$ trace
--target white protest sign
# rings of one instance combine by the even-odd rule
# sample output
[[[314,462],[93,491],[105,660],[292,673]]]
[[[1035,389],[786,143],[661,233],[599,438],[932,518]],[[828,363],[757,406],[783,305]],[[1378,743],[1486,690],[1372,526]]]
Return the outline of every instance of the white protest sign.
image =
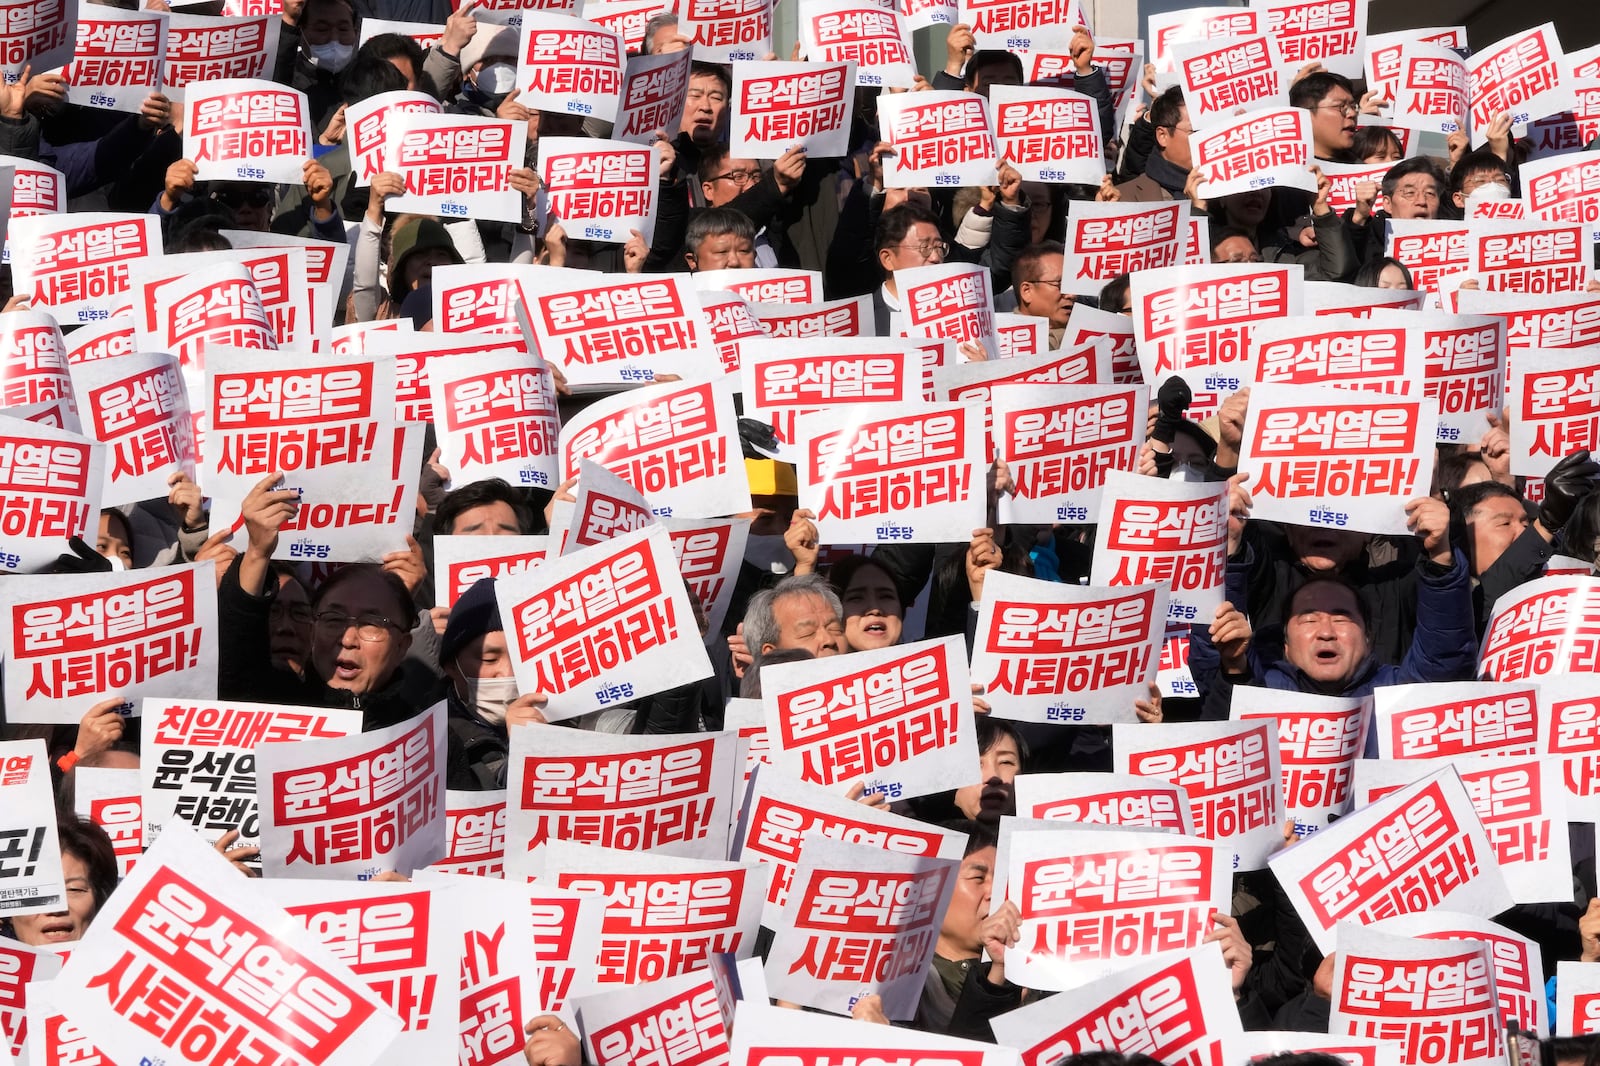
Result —
[[[450,470],[457,485],[498,476],[514,486],[554,488],[558,483],[557,443],[559,430],[554,380],[545,362],[536,356],[502,352],[456,355],[430,359],[427,365],[441,463]]]
[[[445,706],[442,702],[414,718],[382,729],[340,738],[258,745],[255,749],[263,874],[268,877],[298,876],[322,879],[365,879],[383,871],[412,872],[444,856]]]
[[[398,90],[379,94],[347,105],[345,117],[345,144],[350,157],[350,170],[355,187],[367,187],[378,174],[392,169],[386,150],[388,138],[388,121],[394,115],[417,113],[437,114],[443,111],[438,101],[427,93]]]
[[[755,61],[772,52],[775,0],[686,0],[679,7],[679,32],[691,40],[697,61],[722,64]]]
[[[6,6],[6,16],[0,34],[0,75],[8,86],[18,83],[29,67],[40,74],[64,65],[73,57],[79,8],[76,0],[23,0]]]
[[[1294,693],[1292,697],[1276,690],[1237,685],[1233,690],[1230,717],[1235,720],[1275,719],[1285,806],[1298,834],[1304,836],[1326,827],[1350,811],[1355,802],[1354,781],[1357,763],[1363,755],[1370,717],[1369,698],[1324,696],[1310,693]]]
[[[675,52],[637,55],[629,58],[625,66],[620,99],[611,135],[618,140],[649,146],[655,142],[657,131],[672,131],[680,127],[686,103],[686,95],[694,54],[692,48]]]
[[[1479,675],[1485,679],[1509,682],[1567,674],[1600,674],[1600,642],[1590,635],[1593,618],[1600,617],[1600,580],[1585,576],[1548,576],[1525,582],[1502,595],[1495,603],[1486,628],[1479,659]]]
[[[811,157],[824,158],[847,154],[856,75],[854,62],[737,62],[733,64],[733,92],[730,119],[730,157],[738,159],[777,159],[794,146],[802,146]]]
[[[456,115],[406,112],[388,114],[384,154],[389,168],[403,177],[406,191],[385,201],[386,212],[437,215],[446,218],[521,223],[524,211],[523,195],[510,184],[510,172],[524,165],[527,123]]]
[[[1251,7],[1261,15],[1261,31],[1273,38],[1285,65],[1295,70],[1311,63],[1321,63],[1326,70],[1354,79],[1362,77],[1369,4],[1367,0],[1253,0]]]
[[[212,562],[139,571],[16,577],[0,582],[0,603],[10,636],[5,647],[5,690],[8,721],[68,724],[79,720],[88,707],[113,695],[128,700],[143,696],[201,699],[215,696],[217,680],[217,610]]]
[[[1190,120],[1198,128],[1217,119],[1229,119],[1242,110],[1259,110],[1288,103],[1283,71],[1284,62],[1272,34],[1262,33],[1250,36],[1230,37],[1177,44],[1172,51]]]
[[[1535,294],[1584,292],[1589,281],[1594,247],[1593,232],[1586,222],[1555,222],[1527,218],[1518,220],[1473,220],[1468,228],[1468,272],[1478,281],[1481,291],[1502,291]]]
[[[1054,37],[1061,29],[1089,23],[1088,17],[1083,5],[1076,0],[960,0],[954,20],[968,25],[972,30],[979,47],[999,49],[1028,49],[1036,47],[1045,39]]]
[[[226,79],[190,84],[184,96],[183,155],[196,164],[196,180],[231,180],[302,184],[304,164],[311,158],[311,118],[306,94],[287,86],[260,79]]]
[[[449,789],[446,800],[446,855],[429,867],[429,871],[499,879],[504,877],[505,836],[507,827],[506,789],[464,790]]]
[[[267,79],[273,75],[282,23],[281,14],[220,17],[174,13],[168,17],[168,36],[163,74],[163,92],[176,102],[183,102],[185,86],[209,84],[224,79]]]
[[[1593,385],[1600,377],[1600,359],[1593,358],[1593,349],[1529,349],[1518,349],[1512,367],[1508,391],[1515,406],[1511,427],[1511,470],[1516,474],[1541,477],[1563,458],[1579,449],[1600,449],[1600,393]]]
[[[1321,314],[1294,316],[1259,324],[1251,330],[1250,341],[1257,383],[1326,385],[1403,395],[1422,395],[1424,352],[1420,331],[1407,328],[1414,314],[1376,311],[1362,319]]]
[[[1396,76],[1391,94],[1394,123],[1412,129],[1449,134],[1467,131],[1470,121],[1470,89],[1467,63],[1453,48],[1417,41],[1403,44],[1396,58]]]
[[[1106,587],[1123,587],[1164,581],[1169,588],[1166,624],[1206,623],[1223,600],[1228,536],[1229,508],[1227,486],[1206,482],[1188,483],[1108,469],[1103,486],[1090,577],[1091,584]]]
[[[1580,1036],[1600,1033],[1600,964],[1562,960],[1557,963],[1556,986],[1556,1016],[1552,1025],[1557,1036]]]
[[[590,1059],[597,1066],[630,1066],[644,1056],[659,1055],[660,1061],[685,1066],[709,1066],[727,1061],[728,1031],[712,973],[706,970],[634,986],[621,986],[575,999]]]
[[[1169,833],[1193,835],[1193,822],[1187,791],[1183,786],[1138,776],[1105,772],[1071,772],[1063,773],[1022,773],[1013,782],[1018,818],[1158,830]]]
[[[1184,262],[1184,245],[1190,212],[1187,201],[1140,203],[1070,201],[1066,221],[1063,291],[1082,296],[1098,296],[1104,284],[1123,274],[1179,266]],[[1072,314],[1077,314],[1080,308],[1075,303]]]
[[[1194,167],[1201,172],[1200,194],[1209,199],[1257,189],[1280,187],[1315,192],[1317,179],[1308,170],[1314,159],[1311,132],[1311,113],[1303,108],[1285,107],[1250,111],[1238,116],[1220,116],[1191,133]]]
[[[1106,173],[1097,100],[1078,92],[1055,87],[992,85],[989,98],[999,157],[1007,161],[1026,181],[1098,185]]]
[[[48,311],[60,324],[103,322],[128,304],[130,265],[163,254],[159,220],[155,215],[105,212],[73,212],[10,218],[7,229],[14,293],[28,298],[32,309]]]
[[[861,783],[867,794],[881,793],[893,800],[926,795],[977,782],[978,758],[968,670],[960,637],[949,637],[809,661],[769,665],[763,668],[763,700],[774,768],[799,779],[839,790]],[[867,692],[894,692],[894,700],[868,700]]]
[[[873,337],[877,335],[873,315],[872,300],[866,295],[808,303],[752,303],[749,308],[764,332],[773,338],[806,340],[824,337]]]
[[[5,886],[0,892],[0,915],[9,916],[44,913],[64,913],[68,910],[65,880],[57,832],[57,817],[48,751],[43,739],[0,741],[0,812],[0,874]]]
[[[105,464],[106,481],[103,497],[105,503],[133,503],[162,496],[168,491],[168,478],[180,472],[194,479],[197,455],[194,427],[184,382],[176,358],[159,353],[148,353],[84,364],[73,371],[73,388],[80,399],[79,410],[88,413],[89,435],[107,445]]]
[[[570,238],[626,244],[636,230],[648,246],[655,230],[661,150],[659,145],[643,146],[622,141],[551,137],[538,140],[538,168],[549,213],[558,218]]]
[[[869,0],[801,0],[799,15],[799,35],[803,53],[807,59],[814,61],[855,63],[857,86],[911,89],[916,78],[916,62],[910,28],[897,10],[889,10]]]
[[[98,914],[92,935],[79,944],[54,984],[57,1002],[70,1021],[119,1060],[135,1062],[153,1056],[169,1063],[199,1066],[213,1060],[204,1050],[226,1042],[257,1059],[293,1059],[320,1066],[365,1066],[378,1061],[403,1024],[348,967],[201,839],[178,829],[156,843]],[[182,1041],[193,1025],[141,1026],[134,1018],[170,1010],[193,1019],[204,1011],[204,1043]],[[282,974],[288,987],[263,996],[251,979],[251,966]],[[205,949],[207,930],[236,946],[225,954]]]
[[[501,578],[533,569],[542,564],[550,551],[549,538],[543,535],[519,535],[513,536],[441,535],[434,538],[435,586],[443,606],[451,607],[476,582],[485,578]]]
[[[46,1015],[53,1011],[53,1001],[49,999],[50,979],[58,973],[64,961],[62,955],[46,947],[31,947],[11,938],[0,938],[0,971],[7,975],[0,985],[0,1050],[7,1051],[12,1063],[27,1064],[35,1061],[32,1046],[48,1048]]]
[[[797,459],[805,446],[794,429],[797,415],[860,404],[916,403],[922,400],[922,378],[919,358],[901,340],[889,338],[828,338],[787,345],[752,345],[741,360],[742,394],[745,414],[771,424],[779,446],[773,450],[779,459]]]
[[[1000,496],[999,509],[1001,522],[1086,522],[1100,513],[1105,480],[1111,472],[1133,472],[1144,441],[1150,390],[1146,386],[1006,384],[991,387],[992,432],[998,457],[1011,471],[1013,490]]]
[[[610,122],[616,117],[626,54],[620,37],[600,25],[551,10],[529,10],[522,15],[516,87],[521,92],[517,100],[529,108],[563,114],[575,114]]]
[[[1538,687],[1527,683],[1499,683],[1491,682],[1451,682],[1387,685],[1378,687],[1373,693],[1375,752],[1382,759],[1412,760],[1472,754],[1530,755],[1536,752],[1539,740]]]
[[[601,275],[579,271],[561,272],[539,267],[523,285],[527,316],[541,356],[560,367],[572,387],[631,385],[653,382],[658,374],[675,374],[686,379],[709,377],[718,372],[719,361],[694,287],[681,274]]]
[[[80,765],[74,768],[74,813],[93,822],[106,832],[117,859],[119,877],[125,877],[143,853],[145,841],[143,811],[140,792],[140,771],[134,768],[112,768]]]
[[[1467,62],[1471,103],[1471,124],[1475,143],[1484,143],[1493,120],[1500,113],[1509,113],[1514,127],[1572,108],[1573,98],[1566,71],[1566,62],[1554,23],[1547,23],[1512,34],[1486,47],[1474,49]]]
[[[138,113],[148,95],[159,91],[168,42],[167,12],[146,10],[124,10],[88,3],[79,3],[75,49],[62,74],[68,84],[68,100],[75,105]]]
[[[1471,800],[1454,769],[1447,768],[1353,813],[1274,856],[1268,864],[1320,949],[1329,953],[1336,947],[1335,926],[1344,921],[1368,921],[1437,907],[1491,918],[1514,904]]]
[[[1592,674],[1543,677],[1537,687],[1539,712],[1540,754],[1557,757],[1566,791],[1569,816],[1576,821],[1600,821],[1600,678]]]
[[[72,537],[87,538],[100,511],[106,447],[83,435],[0,414],[0,539],[0,571],[27,573],[43,570],[69,549],[67,542]]]
[[[990,117],[988,101],[976,94],[955,90],[932,90],[880,97],[879,118],[883,137],[895,151],[884,160],[884,182],[887,188],[934,187],[993,184],[999,154]]]

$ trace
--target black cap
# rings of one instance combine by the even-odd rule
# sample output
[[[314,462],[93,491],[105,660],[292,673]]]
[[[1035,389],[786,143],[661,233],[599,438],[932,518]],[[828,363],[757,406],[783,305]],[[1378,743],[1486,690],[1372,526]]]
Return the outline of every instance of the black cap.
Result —
[[[479,580],[459,598],[450,613],[441,643],[441,663],[449,664],[466,645],[490,632],[502,631],[504,627],[501,620],[493,577],[486,577]]]

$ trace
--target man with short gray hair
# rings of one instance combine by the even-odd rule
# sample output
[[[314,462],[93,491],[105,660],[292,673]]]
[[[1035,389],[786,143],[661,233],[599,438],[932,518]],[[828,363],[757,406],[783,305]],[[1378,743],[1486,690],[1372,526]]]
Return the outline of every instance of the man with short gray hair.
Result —
[[[679,36],[679,19],[676,13],[671,11],[662,11],[648,19],[643,34],[642,45],[644,54],[660,54],[684,50],[684,45],[675,39]]]
[[[843,649],[842,604],[825,578],[818,574],[788,576],[771,588],[762,590],[751,597],[743,622],[743,638],[754,660],[749,670],[758,670],[764,656],[778,650],[803,649],[818,657],[839,654]]]

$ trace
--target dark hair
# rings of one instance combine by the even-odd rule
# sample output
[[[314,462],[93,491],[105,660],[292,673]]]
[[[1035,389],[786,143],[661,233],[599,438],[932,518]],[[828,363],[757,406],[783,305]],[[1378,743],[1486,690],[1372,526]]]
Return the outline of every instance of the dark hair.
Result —
[[[1385,256],[1367,260],[1356,272],[1352,279],[1355,286],[1377,288],[1383,272],[1390,266],[1398,268],[1402,273],[1408,289],[1415,289],[1415,283],[1408,267],[1395,258]]]
[[[1231,238],[1245,238],[1253,248],[1259,249],[1259,243],[1256,233],[1243,227],[1230,225],[1218,227],[1212,230],[1210,245],[1213,252],[1221,243]]]
[[[1004,738],[1010,738],[1017,747],[1019,759],[1019,770],[1025,770],[1029,755],[1026,741],[1015,727],[1006,721],[985,714],[975,716],[975,721],[977,744],[980,756],[986,753]]]
[[[1504,177],[1509,181],[1512,175],[1511,170],[1501,158],[1493,152],[1485,148],[1469,152],[1461,156],[1449,172],[1448,185],[1451,195],[1463,191],[1466,180],[1476,174],[1490,172]]]
[[[63,855],[71,854],[83,863],[95,902],[96,914],[118,885],[118,864],[113,844],[102,827],[67,811],[57,811],[59,845]]]
[[[1320,1052],[1286,1052],[1253,1061],[1252,1066],[1346,1066],[1345,1060]]]
[[[974,52],[967,62],[963,76],[964,84],[969,88],[976,84],[975,71],[985,67],[1003,65],[1013,70],[1019,83],[1024,81],[1024,72],[1020,58],[1010,50],[994,49],[982,49]]]
[[[963,859],[989,847],[996,847],[998,842],[997,826],[975,820],[962,818],[941,823],[941,828],[966,836]]]
[[[1129,274],[1125,273],[1117,276],[1104,285],[1098,297],[1098,303],[1099,309],[1111,312],[1120,313],[1125,299],[1131,288],[1131,279]]]
[[[1319,574],[1310,578],[1291,593],[1286,604],[1285,615],[1286,621],[1294,616],[1294,604],[1308,589],[1320,585],[1333,586],[1347,591],[1355,604],[1361,626],[1365,630],[1371,625],[1366,606],[1363,602],[1360,593],[1354,585],[1337,576],[1330,574]]]
[[[1042,262],[1046,258],[1053,255],[1064,255],[1064,247],[1060,242],[1047,240],[1028,246],[1021,251],[1014,262],[1012,275],[1014,285],[1026,282],[1038,282],[1043,274]]]
[[[1383,194],[1386,199],[1392,196],[1399,182],[1403,179],[1414,174],[1424,173],[1431,176],[1441,190],[1445,187],[1446,180],[1437,163],[1429,157],[1419,155],[1410,157],[1396,164],[1385,173],[1381,185]]]
[[[221,234],[220,230],[234,227],[236,223],[234,219],[216,212],[211,209],[217,202],[206,198],[199,202],[206,205],[207,213],[187,220],[176,226],[167,245],[167,255],[189,252],[222,251],[231,250],[233,246],[229,240]]]
[[[846,589],[859,571],[868,568],[875,569],[887,577],[895,587],[897,596],[901,601],[901,614],[911,605],[905,599],[895,579],[895,575],[882,563],[862,554],[851,554],[832,563],[828,570],[827,577],[830,585],[842,600]]]
[[[1116,1051],[1097,1050],[1072,1054],[1058,1061],[1055,1066],[1165,1066],[1159,1061],[1140,1053],[1129,1055]]]
[[[1378,153],[1385,148],[1390,148],[1403,155],[1403,146],[1398,137],[1387,127],[1379,125],[1364,125],[1359,126],[1353,140],[1351,151],[1352,156],[1359,160]]]
[[[1149,120],[1155,128],[1174,128],[1181,120],[1181,112],[1186,106],[1181,85],[1172,85],[1152,101],[1149,111]]]
[[[742,212],[729,208],[707,208],[695,214],[686,228],[683,245],[688,253],[697,255],[700,243],[713,237],[729,235],[753,242],[756,236],[754,224]]]
[[[1352,96],[1352,102],[1357,102],[1358,96],[1351,81],[1341,75],[1325,71],[1320,71],[1306,76],[1291,86],[1289,93],[1291,106],[1309,109],[1316,107],[1326,95],[1336,88],[1342,88]]]
[[[759,699],[763,696],[760,679],[761,669],[767,665],[806,661],[815,658],[809,650],[802,648],[777,649],[762,656],[746,672],[741,680],[739,691],[739,698]]]
[[[1496,497],[1504,497],[1516,500],[1520,506],[1524,503],[1523,498],[1512,488],[1500,482],[1489,480],[1452,488],[1450,492],[1449,504],[1453,519],[1464,525],[1476,508],[1487,500]]]
[[[453,533],[456,520],[466,511],[498,502],[511,507],[520,531],[526,532],[530,525],[528,511],[518,491],[501,478],[488,478],[469,483],[448,493],[440,502],[434,513],[435,534],[448,535]]]
[[[131,552],[134,547],[134,536],[132,527],[128,516],[118,509],[113,507],[108,507],[101,510],[101,515],[106,518],[112,523],[120,523],[122,530],[122,539]]]
[[[1593,1061],[1595,1056],[1600,1053],[1600,1036],[1586,1035],[1582,1036],[1556,1036],[1541,1042],[1545,1056],[1544,1061],[1555,1066],[1563,1061],[1581,1060],[1587,1063]]]
[[[1590,492],[1581,499],[1562,530],[1561,540],[1566,554],[1594,563],[1595,555],[1594,546],[1600,538],[1600,492]]]
[[[1481,453],[1468,453],[1460,445],[1440,445],[1437,454],[1431,494],[1449,503],[1456,490],[1460,489],[1467,473],[1474,465],[1482,462]]]
[[[731,155],[728,148],[722,144],[718,143],[707,146],[701,153],[697,175],[700,182],[704,183],[713,180],[721,171],[723,166]]]
[[[906,201],[880,214],[874,237],[874,252],[900,245],[917,223],[926,223],[943,233],[938,216],[930,209],[912,201]]]
[[[312,600],[313,609],[319,608],[335,589],[343,584],[364,576],[372,576],[383,586],[384,592],[392,598],[392,607],[396,608],[389,620],[403,631],[409,631],[412,626],[414,611],[412,593],[397,575],[384,569],[379,563],[352,563],[341,568],[328,577],[317,590]]]
[[[341,78],[342,97],[346,104],[356,104],[386,92],[403,91],[409,88],[407,79],[390,61],[390,56],[411,58],[416,73],[421,74],[423,60],[421,50],[414,40],[397,34],[383,34],[370,39],[360,50]],[[387,42],[399,42],[411,45],[411,51],[391,46]]]
[[[725,92],[731,92],[731,76],[728,68],[722,65],[698,61],[692,61],[689,77],[691,80],[696,77],[708,76],[717,78],[723,85]]]

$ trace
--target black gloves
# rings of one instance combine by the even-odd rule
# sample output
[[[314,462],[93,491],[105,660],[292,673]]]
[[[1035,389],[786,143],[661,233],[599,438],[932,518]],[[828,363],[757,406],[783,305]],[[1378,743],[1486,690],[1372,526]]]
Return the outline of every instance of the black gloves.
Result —
[[[101,572],[109,572],[113,569],[110,560],[80,538],[74,537],[68,541],[72,552],[61,554],[50,570],[51,573],[70,574],[83,574]]]
[[[1193,398],[1191,389],[1181,377],[1171,376],[1161,386],[1156,397],[1158,413],[1152,433],[1152,439],[1171,446]]]
[[[776,450],[778,443],[773,427],[756,419],[741,417],[738,421],[738,428],[744,457],[751,459],[770,459],[772,452]]]
[[[1557,533],[1569,520],[1581,501],[1596,488],[1596,479],[1600,477],[1600,464],[1592,460],[1589,450],[1585,449],[1567,455],[1552,467],[1545,478],[1545,495],[1538,514],[1538,520],[1548,533]]]

